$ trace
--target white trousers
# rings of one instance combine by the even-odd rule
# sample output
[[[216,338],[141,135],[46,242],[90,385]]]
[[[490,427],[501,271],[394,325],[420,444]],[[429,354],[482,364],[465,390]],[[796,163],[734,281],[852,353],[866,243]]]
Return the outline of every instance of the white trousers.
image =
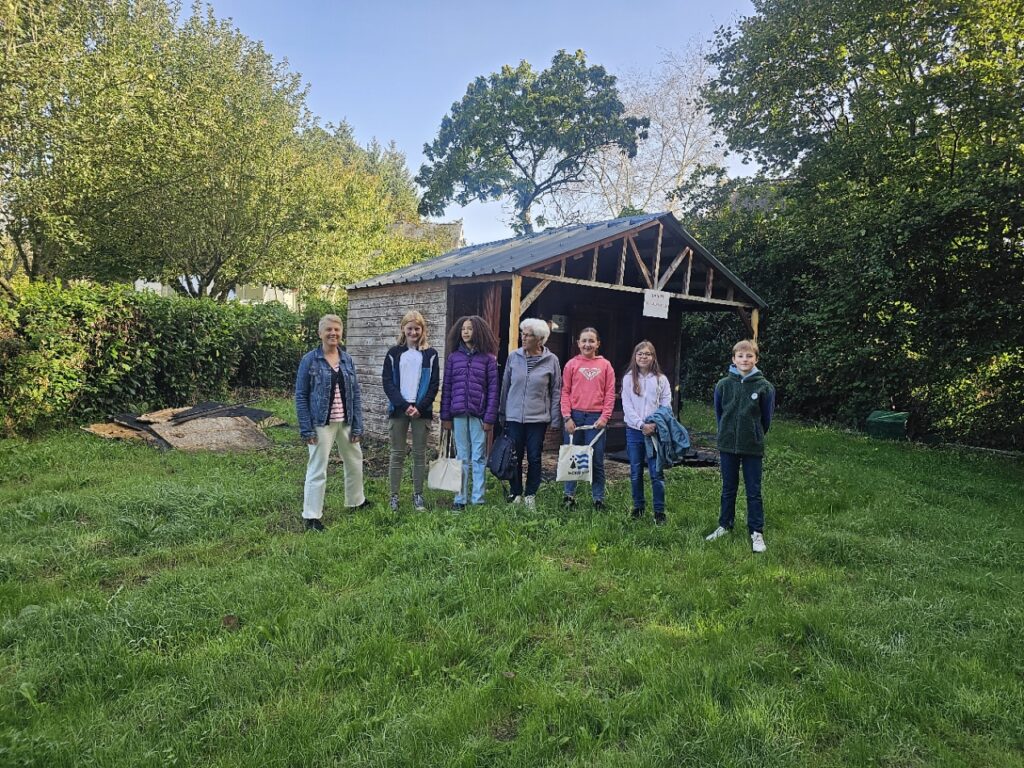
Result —
[[[345,506],[350,507],[357,507],[365,501],[363,484],[362,455],[361,444],[350,442],[350,426],[343,422],[334,422],[324,426],[316,426],[317,443],[308,446],[309,454],[304,490],[304,500],[302,517],[306,519],[318,519],[322,517],[328,464],[331,452],[336,442],[344,465]]]

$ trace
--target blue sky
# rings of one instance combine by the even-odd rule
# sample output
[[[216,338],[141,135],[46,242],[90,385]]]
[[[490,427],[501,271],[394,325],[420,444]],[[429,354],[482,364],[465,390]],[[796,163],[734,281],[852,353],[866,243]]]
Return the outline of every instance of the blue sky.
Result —
[[[296,0],[211,0],[218,17],[229,17],[246,36],[260,40],[276,59],[287,58],[291,70],[299,72],[310,87],[308,104],[323,122],[348,121],[361,144],[375,138],[384,143],[394,139],[414,175],[423,161],[422,146],[434,139],[443,116],[461,98],[472,79],[526,59],[536,70],[545,69],[558,49],[585,50],[589,63],[602,65],[613,74],[652,70],[670,52],[682,52],[691,40],[709,40],[716,28],[753,12],[750,0],[654,0],[633,5],[607,0],[580,1],[532,0],[510,3],[424,1],[420,2]],[[511,236],[499,203],[449,207],[445,219],[464,218],[466,240],[472,244]]]

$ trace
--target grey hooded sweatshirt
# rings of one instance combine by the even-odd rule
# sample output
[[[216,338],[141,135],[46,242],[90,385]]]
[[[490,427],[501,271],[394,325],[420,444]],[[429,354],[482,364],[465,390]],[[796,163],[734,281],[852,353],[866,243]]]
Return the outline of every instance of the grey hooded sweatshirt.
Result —
[[[517,349],[508,356],[504,372],[500,398],[499,415],[503,420],[524,423],[548,422],[552,428],[558,428],[561,423],[560,405],[561,369],[559,359],[545,347],[533,369],[528,371],[526,356],[522,348]]]

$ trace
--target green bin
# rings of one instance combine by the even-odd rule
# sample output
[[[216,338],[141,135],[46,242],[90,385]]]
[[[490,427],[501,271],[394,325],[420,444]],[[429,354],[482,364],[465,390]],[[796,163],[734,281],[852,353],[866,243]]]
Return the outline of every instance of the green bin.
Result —
[[[869,436],[880,439],[906,439],[906,425],[909,414],[904,412],[877,410],[870,413],[866,423],[866,431]]]

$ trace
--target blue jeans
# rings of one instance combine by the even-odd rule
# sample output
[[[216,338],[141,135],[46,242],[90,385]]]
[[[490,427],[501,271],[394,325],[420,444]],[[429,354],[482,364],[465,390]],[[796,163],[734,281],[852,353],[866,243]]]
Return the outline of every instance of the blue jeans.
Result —
[[[459,504],[467,503],[470,473],[472,467],[472,504],[482,504],[484,500],[485,478],[485,434],[482,420],[478,417],[466,415],[453,417],[453,431],[457,455],[462,460],[463,482],[462,491],[455,496],[454,503]]]
[[[592,497],[594,501],[603,501],[605,492],[605,478],[604,455],[606,432],[593,444]],[[600,412],[588,412],[572,410],[571,417],[577,427],[594,425],[600,417]],[[589,444],[599,430],[577,430],[571,437],[571,442],[578,445]],[[564,493],[568,496],[575,496],[577,481],[566,481]],[[563,429],[563,439],[566,444],[570,444],[570,434]]]
[[[722,452],[720,458],[722,478],[721,511],[719,521],[720,526],[727,529],[732,529],[734,523],[739,471],[742,467],[747,503],[747,525],[750,533],[763,532],[764,522],[764,513],[761,488],[763,457]]]
[[[630,463],[630,474],[633,504],[633,508],[637,510],[644,510],[646,506],[643,479],[644,467],[647,467],[651,480],[654,512],[656,516],[663,515],[665,510],[665,484],[663,472],[657,472],[657,461],[656,456],[647,457],[646,452],[645,438],[642,431],[626,427],[626,448]]]
[[[541,455],[544,437],[549,425],[547,422],[525,423],[509,421],[505,423],[505,433],[514,441],[516,448],[516,473],[510,483],[512,496],[535,496],[540,486],[541,478]],[[525,493],[523,488],[522,469],[524,457],[527,461],[527,473]]]

